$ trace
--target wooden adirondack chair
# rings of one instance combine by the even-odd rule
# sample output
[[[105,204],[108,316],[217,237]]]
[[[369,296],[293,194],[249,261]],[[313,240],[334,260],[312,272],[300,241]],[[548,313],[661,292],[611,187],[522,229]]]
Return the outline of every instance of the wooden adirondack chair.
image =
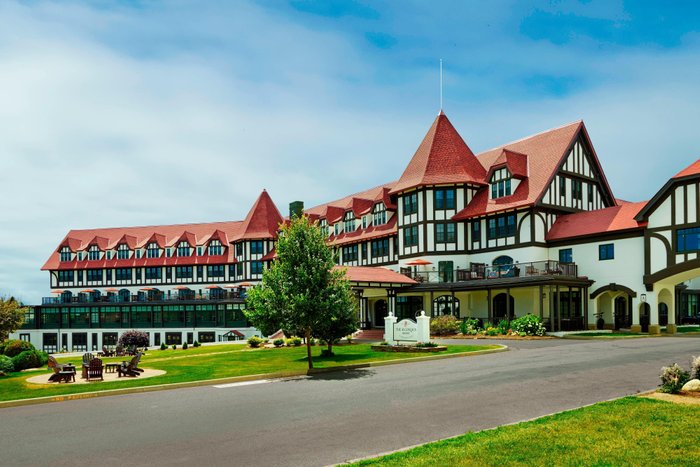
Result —
[[[94,358],[90,360],[88,365],[86,369],[86,379],[89,381],[93,379],[97,379],[104,380],[103,375],[103,369],[104,369],[102,360],[99,358]]]
[[[75,379],[75,368],[68,364],[59,364],[53,356],[48,356],[48,368],[53,370],[53,374],[49,378],[49,382],[59,382],[63,381],[67,382],[72,380],[74,383]]]
[[[114,351],[109,350],[105,345],[103,345],[102,350],[103,356],[106,357],[110,357],[114,355]]]
[[[139,369],[138,366],[141,357],[141,353],[139,353],[133,357],[129,363],[123,362],[120,368],[117,369],[118,377],[125,376],[136,377],[140,375],[140,373],[144,371],[143,369]]]
[[[94,357],[92,353],[85,353],[82,358],[82,377],[84,380],[87,376],[87,369],[90,363],[93,359]]]

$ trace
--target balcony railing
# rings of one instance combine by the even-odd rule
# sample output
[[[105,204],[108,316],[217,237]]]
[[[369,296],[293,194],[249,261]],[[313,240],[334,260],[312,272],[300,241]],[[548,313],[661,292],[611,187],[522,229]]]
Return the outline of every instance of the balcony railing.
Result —
[[[246,297],[245,291],[224,291],[216,293],[210,292],[199,294],[193,292],[187,293],[176,293],[169,296],[163,293],[153,294],[133,294],[128,296],[115,294],[103,295],[98,297],[91,294],[81,294],[68,297],[62,296],[42,298],[42,305],[75,304],[89,304],[128,303],[132,303],[184,301],[198,301],[225,300],[242,299]]]
[[[565,263],[557,261],[546,260],[542,261],[497,265],[487,265],[479,263],[472,263],[468,269],[462,269],[435,271],[414,271],[409,268],[400,268],[403,274],[421,283],[438,283],[507,278],[560,275],[578,277],[578,271],[576,263]]]

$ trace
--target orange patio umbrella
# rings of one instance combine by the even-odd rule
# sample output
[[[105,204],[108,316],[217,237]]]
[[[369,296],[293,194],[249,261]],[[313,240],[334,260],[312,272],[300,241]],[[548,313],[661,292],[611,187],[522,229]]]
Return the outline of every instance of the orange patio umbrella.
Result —
[[[432,262],[425,260],[421,259],[417,259],[410,262],[406,263],[407,265],[412,266],[429,265],[433,264]]]

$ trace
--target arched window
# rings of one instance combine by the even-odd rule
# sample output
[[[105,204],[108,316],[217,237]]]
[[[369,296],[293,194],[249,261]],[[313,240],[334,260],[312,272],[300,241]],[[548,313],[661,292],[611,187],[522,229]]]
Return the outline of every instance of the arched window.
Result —
[[[498,324],[499,321],[505,319],[509,321],[513,320],[515,316],[515,302],[513,296],[505,293],[501,293],[494,296],[492,307],[494,324]]]
[[[191,252],[190,244],[186,241],[182,241],[178,244],[177,251],[177,256],[179,257],[190,256]]]
[[[441,296],[434,299],[432,305],[432,317],[452,314],[455,316],[459,317],[459,308],[460,304],[459,300],[455,297],[448,295],[444,295],[446,296]]]
[[[118,245],[117,252],[117,258],[120,259],[128,259],[130,255],[130,250],[127,244],[122,243]]]
[[[209,243],[208,252],[209,255],[215,255],[217,256],[222,254],[223,252],[222,244],[219,240],[215,239],[216,240],[213,240]]]
[[[149,258],[156,258],[160,256],[160,249],[157,243],[156,242],[152,242],[147,245],[146,254],[148,259]]]
[[[98,246],[97,245],[93,245],[89,247],[88,255],[88,259],[91,261],[95,261],[100,259],[100,250]]]
[[[493,260],[492,265],[495,266],[510,265],[514,263],[512,257],[505,255],[503,255],[498,257]]]

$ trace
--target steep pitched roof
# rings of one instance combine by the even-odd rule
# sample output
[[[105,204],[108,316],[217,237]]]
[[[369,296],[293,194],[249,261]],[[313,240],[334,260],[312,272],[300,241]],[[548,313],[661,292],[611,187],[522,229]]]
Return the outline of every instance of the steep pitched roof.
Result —
[[[578,121],[573,123],[537,134],[481,153],[477,157],[478,161],[485,167],[489,168],[496,164],[499,159],[505,157],[503,150],[527,155],[528,175],[518,186],[512,195],[490,200],[488,189],[482,189],[478,191],[468,206],[453,217],[454,220],[463,220],[482,215],[506,210],[534,205],[544,194],[573,141],[583,127],[583,121]]]
[[[694,175],[700,174],[700,158],[693,163],[681,171],[673,177],[674,179]]]
[[[646,201],[633,203],[624,202],[620,205],[598,210],[581,212],[558,217],[546,236],[546,241],[554,241],[592,235],[638,229],[643,229],[645,223],[636,221],[635,217],[646,204]]]
[[[240,232],[238,236],[234,237],[231,241],[245,240],[250,239],[260,239],[275,238],[280,225],[284,221],[282,216],[266,190],[263,190],[246,217],[244,221]]]
[[[319,205],[305,210],[305,214],[311,217],[317,216],[322,218],[326,218],[330,224],[342,219],[344,212],[352,206],[352,202],[354,198],[372,200],[373,204],[382,201],[388,209],[395,209],[395,205],[391,204],[388,193],[396,182],[390,182],[385,184],[362,191],[331,202]]]
[[[450,122],[446,115],[441,111],[435,120],[397,183],[392,189],[391,193],[398,193],[419,186],[434,184],[457,183],[471,182],[477,184],[484,184],[486,169],[478,162],[473,153]]]
[[[494,171],[499,168],[506,167],[513,177],[520,179],[526,178],[528,175],[528,155],[512,151],[504,148],[501,153],[489,170],[486,179],[489,180]]]

